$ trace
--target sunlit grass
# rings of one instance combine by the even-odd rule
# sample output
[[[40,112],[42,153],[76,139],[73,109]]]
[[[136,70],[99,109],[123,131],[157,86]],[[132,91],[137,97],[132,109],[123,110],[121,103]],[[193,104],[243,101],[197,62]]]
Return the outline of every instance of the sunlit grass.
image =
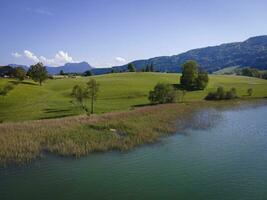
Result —
[[[79,77],[77,78],[70,78],[49,80],[41,87],[29,80],[24,81],[24,83],[16,85],[14,89],[4,97],[0,96],[0,121],[20,121],[36,119],[53,118],[57,118],[82,114],[83,112],[79,107],[71,103],[72,99],[70,95],[72,87],[76,84],[85,84],[89,79],[89,77]],[[100,90],[98,99],[95,105],[95,109],[96,113],[103,113],[115,111],[131,110],[133,106],[145,104],[149,103],[147,99],[148,93],[158,82],[164,82],[174,84],[179,83],[180,74],[154,73],[117,73],[98,76],[93,77],[100,83]],[[209,91],[215,90],[218,86],[222,86],[228,89],[235,87],[239,96],[243,96],[247,94],[247,88],[253,88],[253,93],[252,97],[262,97],[267,96],[267,81],[261,79],[238,76],[216,75],[210,75],[210,82],[208,88],[203,91],[186,92],[185,101],[196,101],[203,100]],[[13,80],[5,79],[0,79],[0,87],[8,82]]]

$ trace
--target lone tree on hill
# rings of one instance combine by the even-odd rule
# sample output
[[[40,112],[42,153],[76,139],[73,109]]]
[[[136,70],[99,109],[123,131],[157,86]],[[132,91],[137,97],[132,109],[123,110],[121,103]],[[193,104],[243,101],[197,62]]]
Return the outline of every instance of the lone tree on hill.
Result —
[[[71,94],[75,99],[78,104],[80,104],[81,108],[86,111],[87,114],[89,114],[89,111],[85,103],[86,98],[91,100],[91,108],[90,113],[93,114],[94,112],[94,100],[95,102],[97,98],[97,94],[99,90],[99,85],[96,81],[95,79],[90,79],[85,88],[79,85],[75,85],[72,90],[72,94]]]
[[[48,73],[46,69],[43,65],[42,63],[37,63],[36,65],[32,65],[28,71],[28,75],[36,82],[39,82],[40,87],[41,86],[44,80],[45,81],[48,77]]]
[[[182,87],[188,90],[202,90],[206,88],[209,80],[208,75],[207,73],[203,71],[199,71],[198,64],[196,61],[190,60],[183,64],[183,68],[182,75],[180,78],[180,82]]]
[[[15,67],[14,70],[13,74],[15,78],[19,80],[19,81],[23,81],[24,80],[26,76],[26,72],[24,68],[20,67]]]
[[[128,71],[131,72],[135,72],[136,71],[135,67],[133,63],[129,63],[131,64],[128,64]]]
[[[94,112],[94,100],[95,102],[97,98],[97,94],[99,90],[99,85],[96,81],[95,79],[90,79],[88,83],[87,81],[87,85],[89,97],[91,100],[91,114],[95,113]]]
[[[74,97],[78,104],[80,104],[81,108],[87,112],[88,112],[88,110],[85,104],[84,103],[85,99],[88,98],[88,93],[86,88],[83,88],[79,85],[75,85],[72,90],[72,94],[70,94]]]

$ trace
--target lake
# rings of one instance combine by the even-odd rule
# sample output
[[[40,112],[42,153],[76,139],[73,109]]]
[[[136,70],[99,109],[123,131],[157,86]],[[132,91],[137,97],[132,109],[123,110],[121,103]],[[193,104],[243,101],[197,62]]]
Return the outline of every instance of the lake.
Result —
[[[65,158],[49,155],[42,159],[25,166],[0,169],[0,200],[7,200],[18,199],[22,200],[37,199],[116,199],[164,199],[199,200],[260,200],[267,199],[267,105],[219,111],[211,109],[199,112],[189,124],[187,128],[172,136],[164,138],[156,144],[139,147],[131,151],[123,153],[117,152],[97,153],[78,159]]]

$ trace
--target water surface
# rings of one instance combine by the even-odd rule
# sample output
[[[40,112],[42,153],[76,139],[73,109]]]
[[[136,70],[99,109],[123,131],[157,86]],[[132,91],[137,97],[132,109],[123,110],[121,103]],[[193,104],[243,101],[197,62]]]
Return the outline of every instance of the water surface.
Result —
[[[14,167],[0,170],[0,199],[18,199],[23,200],[38,199],[145,199],[226,200],[260,200],[267,199],[267,106],[243,108],[239,110],[216,111],[212,110],[200,112],[195,118],[187,129],[173,136],[165,138],[159,143],[138,148],[126,153],[113,152],[92,154],[80,159],[61,158],[54,156],[50,156],[23,167]]]

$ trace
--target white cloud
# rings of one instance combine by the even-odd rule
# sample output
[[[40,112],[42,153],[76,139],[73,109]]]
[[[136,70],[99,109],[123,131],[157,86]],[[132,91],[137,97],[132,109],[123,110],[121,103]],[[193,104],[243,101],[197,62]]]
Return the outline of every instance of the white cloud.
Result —
[[[12,56],[16,58],[18,58],[22,56],[22,55],[16,52],[15,53],[11,53]]]
[[[32,52],[31,52],[28,50],[24,50],[24,53],[25,57],[29,59],[35,63],[40,62],[41,62],[46,65],[51,66],[60,66],[70,62],[75,62],[71,56],[66,52],[62,51],[60,51],[52,58],[47,58],[44,56],[37,56]]]
[[[27,10],[28,12],[37,14],[49,16],[53,16],[54,15],[51,11],[44,9],[38,9],[26,8],[26,12]]]
[[[52,16],[53,14],[53,13],[47,10],[41,9],[37,9],[33,11],[36,12],[34,13],[45,15]]]
[[[126,59],[121,57],[116,57],[115,60],[120,63],[125,63],[126,61]]]
[[[40,62],[39,58],[38,57],[34,55],[35,54],[27,50],[24,50],[24,55],[29,59],[35,62]]]

